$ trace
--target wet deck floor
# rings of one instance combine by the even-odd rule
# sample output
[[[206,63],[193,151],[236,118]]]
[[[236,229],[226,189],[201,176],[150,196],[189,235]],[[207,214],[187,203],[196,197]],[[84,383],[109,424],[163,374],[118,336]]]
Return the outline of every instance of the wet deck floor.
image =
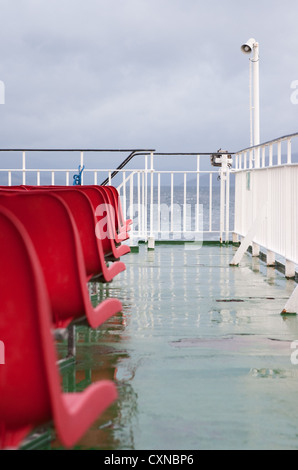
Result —
[[[101,292],[119,298],[123,304],[123,312],[110,320],[95,332],[84,326],[77,329],[77,365],[64,373],[65,390],[80,390],[92,381],[108,378],[116,381],[120,398],[92,427],[78,444],[79,449],[165,449],[169,450],[232,449],[298,449],[298,365],[291,364],[291,343],[298,338],[298,320],[296,316],[280,316],[281,312],[295,285],[294,281],[286,281],[279,272],[246,255],[240,267],[228,267],[235,248],[231,246],[205,246],[198,250],[189,250],[182,246],[165,245],[157,246],[154,251],[147,251],[146,245],[140,245],[140,253],[125,255],[126,270]],[[61,447],[56,440],[51,447]]]

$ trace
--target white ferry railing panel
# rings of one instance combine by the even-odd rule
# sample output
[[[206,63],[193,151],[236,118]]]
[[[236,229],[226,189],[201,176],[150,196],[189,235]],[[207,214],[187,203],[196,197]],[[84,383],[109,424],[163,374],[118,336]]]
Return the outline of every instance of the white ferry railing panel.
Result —
[[[297,154],[293,152],[293,141],[296,146],[298,134],[292,134],[244,151],[236,154],[235,185],[235,218],[234,233],[244,238],[252,235],[253,254],[258,254],[260,247],[267,251],[267,264],[274,264],[277,256],[285,264],[285,273],[287,277],[294,277],[296,268],[298,264],[298,171]],[[260,160],[255,158],[259,149]],[[259,214],[264,210],[264,217],[260,218]]]

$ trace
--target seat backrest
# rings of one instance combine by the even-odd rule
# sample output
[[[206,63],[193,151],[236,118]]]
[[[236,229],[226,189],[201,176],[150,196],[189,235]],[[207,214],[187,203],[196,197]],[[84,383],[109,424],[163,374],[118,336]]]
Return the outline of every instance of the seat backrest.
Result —
[[[98,239],[100,240],[103,251],[106,256],[110,255],[112,253],[111,240],[114,236],[115,226],[112,221],[110,214],[103,213],[103,215],[99,217],[96,213],[97,210],[100,205],[105,206],[109,204],[106,197],[99,193],[94,186],[88,186],[90,185],[82,186],[79,185],[75,187],[65,186],[54,187],[52,186],[45,186],[41,187],[35,186],[26,186],[31,192],[42,191],[53,192],[56,190],[76,191],[82,193],[87,197],[92,209],[95,219],[95,233]],[[101,233],[98,233],[99,221],[104,219],[104,220],[109,222],[108,223],[100,225],[100,229],[103,225],[103,232],[101,229]]]
[[[119,223],[121,226],[125,224],[125,218],[123,212],[120,195],[116,187],[112,186],[107,186],[108,190],[113,193],[117,210],[118,217]]]
[[[104,252],[107,256],[113,252],[112,244],[114,240],[115,232],[115,221],[109,209],[109,201],[105,195],[100,192],[94,187],[85,185],[87,186],[79,186],[75,189],[82,192],[89,198],[92,205],[95,217],[96,223],[96,227],[95,232],[97,237],[101,239]]]
[[[24,227],[13,213],[0,206],[0,241],[1,245],[0,258],[0,337],[5,346],[5,364],[0,366],[0,429],[2,429],[2,440],[6,432],[15,432],[33,423],[35,425],[49,419],[52,413],[40,331],[39,315],[42,314],[50,332],[50,311],[48,295],[46,290],[42,271],[31,240]],[[52,357],[55,365],[56,358],[53,346],[48,352]]]
[[[101,244],[101,240],[98,239],[95,234],[95,227],[96,223],[94,214],[89,199],[85,194],[74,189],[59,189],[51,190],[47,190],[62,199],[66,203],[70,210],[76,224],[80,238],[84,257],[87,278],[98,275],[102,273],[102,267],[99,252],[103,250]]]
[[[21,194],[2,195],[0,191],[0,207],[6,207],[16,215],[25,227],[32,241],[40,262],[44,275],[50,299],[55,322],[85,315],[85,311],[82,293],[82,283],[86,287],[86,278],[84,262],[81,244],[74,221],[66,205],[54,195],[43,192],[38,193],[27,191]]]

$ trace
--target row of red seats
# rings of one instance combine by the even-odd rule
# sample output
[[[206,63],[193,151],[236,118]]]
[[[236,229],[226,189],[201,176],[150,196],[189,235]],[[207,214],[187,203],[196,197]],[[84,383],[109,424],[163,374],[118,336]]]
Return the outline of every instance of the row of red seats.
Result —
[[[131,221],[124,220],[118,193],[115,188],[95,186],[55,187],[18,186],[14,187],[0,187],[0,264],[1,268],[0,283],[0,340],[5,352],[5,360],[0,367],[0,448],[17,448],[30,431],[41,423],[52,421],[62,444],[67,447],[73,446],[95,420],[117,397],[117,390],[114,383],[106,380],[91,384],[83,393],[62,393],[55,344],[52,333],[55,328],[66,327],[72,322],[85,316],[91,328],[96,328],[123,308],[119,299],[107,298],[94,308],[91,304],[87,285],[88,281],[110,282],[115,276],[125,269],[125,264],[118,259],[130,251],[129,247],[121,242],[127,239]]]

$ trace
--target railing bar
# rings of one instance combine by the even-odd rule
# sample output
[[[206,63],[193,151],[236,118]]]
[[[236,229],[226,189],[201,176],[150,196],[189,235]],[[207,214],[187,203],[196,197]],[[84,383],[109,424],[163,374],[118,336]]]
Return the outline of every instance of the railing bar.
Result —
[[[209,231],[212,231],[212,174],[210,174],[209,179]]]
[[[154,197],[153,199],[154,193],[153,194],[154,188],[154,184],[153,186],[154,180],[154,162],[153,155],[151,152],[151,159],[150,157],[151,165],[151,172],[150,191],[150,235],[152,238],[153,234],[153,205]]]
[[[23,169],[22,182],[24,186],[26,183],[26,154],[24,150],[22,153],[22,171]]]
[[[138,225],[138,229],[139,237],[141,234],[141,226],[142,228],[141,221],[141,185],[140,180],[141,182],[140,176],[141,178],[140,172],[137,173],[138,189]]]
[[[292,163],[292,150],[291,139],[288,139],[287,144],[287,163],[290,164]]]
[[[186,230],[186,210],[187,192],[187,176],[185,172],[184,174],[184,199],[183,216],[183,232],[187,231]]]
[[[144,210],[145,208],[144,230],[145,240],[147,239],[148,223],[148,155],[145,155],[145,201],[144,203],[145,205]]]
[[[226,232],[225,241],[227,242],[229,241],[230,223],[230,172],[229,168],[227,168],[226,177]]]
[[[158,232],[162,231],[161,230],[161,219],[160,221],[161,215],[161,203],[160,205],[161,199],[161,176],[159,171],[158,173]]]
[[[83,169],[84,165],[84,153],[82,150],[80,153],[80,168],[81,170]],[[84,172],[82,171],[81,174],[81,183],[83,186],[84,182],[83,184],[84,176]]]
[[[281,165],[281,141],[279,141],[278,144],[278,149],[277,160],[277,164],[280,165]]]
[[[133,181],[134,173],[131,173],[130,182],[130,208],[129,212],[130,214],[130,219],[133,220],[133,202],[134,197],[133,190],[134,190],[133,185]],[[133,228],[134,230],[134,227]]]
[[[199,229],[199,211],[200,193],[200,155],[198,155],[197,158],[197,182],[196,201],[196,230],[198,233]]]
[[[143,171],[142,176],[142,233],[144,237],[145,235],[145,175]]]
[[[126,217],[126,182],[125,177],[126,173],[124,171],[123,176],[123,210],[124,220]]]
[[[274,145],[270,144],[269,149],[269,167],[272,167],[273,165],[273,146]]]
[[[173,232],[173,228],[174,226],[173,222],[174,208],[174,175],[175,174],[171,173],[171,232]]]

